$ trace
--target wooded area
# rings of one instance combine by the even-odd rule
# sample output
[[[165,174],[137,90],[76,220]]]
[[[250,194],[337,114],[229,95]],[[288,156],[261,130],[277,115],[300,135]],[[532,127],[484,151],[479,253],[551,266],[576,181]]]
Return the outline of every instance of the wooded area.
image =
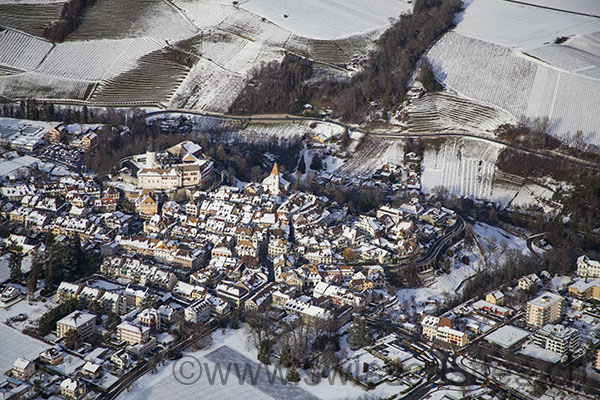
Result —
[[[350,80],[343,81],[332,79],[307,83],[313,76],[313,67],[312,62],[298,56],[288,54],[280,64],[273,62],[266,65],[256,72],[251,80],[231,106],[229,112],[235,114],[276,113],[300,113],[304,104],[309,103],[331,108],[336,116],[340,116],[347,121],[363,122],[368,114],[371,103],[375,102],[377,108],[392,109],[404,101],[407,85],[418,61],[427,48],[438,38],[453,26],[454,15],[460,8],[461,4],[460,0],[416,0],[412,14],[405,14],[378,39],[376,48],[370,54],[362,66],[362,70]]]

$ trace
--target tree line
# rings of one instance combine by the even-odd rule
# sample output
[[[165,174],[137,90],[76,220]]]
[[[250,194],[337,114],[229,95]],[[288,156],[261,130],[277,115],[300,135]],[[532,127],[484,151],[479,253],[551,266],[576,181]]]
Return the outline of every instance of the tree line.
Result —
[[[384,109],[390,109],[398,106],[405,100],[406,88],[416,64],[428,47],[438,38],[453,27],[454,14],[460,10],[462,2],[458,0],[416,0],[412,14],[402,14],[397,22],[381,35],[374,50],[370,52],[361,71],[351,79],[343,81],[337,79],[319,80],[312,83],[307,83],[313,76],[313,66],[311,61],[288,53],[280,64],[273,62],[265,65],[256,72],[248,84],[230,107],[229,112],[236,114],[250,114],[272,112],[297,113],[301,111],[303,104],[312,103],[329,107],[334,110],[334,114],[347,121],[359,122],[364,120],[368,114],[371,102],[375,102]]]

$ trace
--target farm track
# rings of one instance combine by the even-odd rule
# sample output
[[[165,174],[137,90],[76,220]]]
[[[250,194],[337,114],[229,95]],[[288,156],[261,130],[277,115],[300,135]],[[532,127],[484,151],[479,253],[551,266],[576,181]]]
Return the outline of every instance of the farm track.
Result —
[[[583,16],[595,18],[600,18],[600,15],[593,14],[575,11],[562,9],[553,7],[529,3],[524,1],[512,0],[504,0],[504,1],[517,4],[538,8],[543,9],[560,12],[570,14]]]
[[[392,140],[423,139],[467,138],[500,145],[514,149],[525,153],[539,156],[547,159],[560,158],[592,170],[596,169],[600,170],[600,163],[581,159],[554,151],[535,150],[516,145],[493,137],[486,133],[461,132],[423,133],[400,132],[394,133],[384,133],[371,131],[334,120],[279,114],[270,114],[243,116],[238,116],[219,113],[184,109],[168,108],[160,101],[153,100],[141,101],[125,101],[121,102],[107,101],[77,101],[56,99],[58,100],[40,100],[44,102],[52,102],[58,105],[76,105],[125,107],[154,106],[163,110],[148,113],[147,116],[174,113],[205,116],[224,120],[256,122],[287,122],[310,121],[331,123],[347,129],[368,135],[374,138],[380,138]]]

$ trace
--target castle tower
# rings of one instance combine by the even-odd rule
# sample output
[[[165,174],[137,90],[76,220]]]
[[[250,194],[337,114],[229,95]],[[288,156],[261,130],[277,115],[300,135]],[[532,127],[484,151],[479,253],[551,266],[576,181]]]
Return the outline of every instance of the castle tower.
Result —
[[[154,152],[152,143],[149,143],[149,144],[146,150],[146,168],[150,169],[155,167],[154,166],[156,161],[156,153]]]

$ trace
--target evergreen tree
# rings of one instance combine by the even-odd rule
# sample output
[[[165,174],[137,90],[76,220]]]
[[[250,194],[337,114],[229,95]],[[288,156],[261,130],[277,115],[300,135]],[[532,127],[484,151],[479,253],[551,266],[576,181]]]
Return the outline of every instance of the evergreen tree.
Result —
[[[23,279],[23,274],[21,268],[22,258],[20,254],[12,252],[14,253],[11,253],[9,265],[10,265],[10,277],[12,282],[17,283],[21,283]]]
[[[298,372],[295,367],[296,366],[292,364],[291,368],[289,369],[287,374],[286,376],[286,380],[290,382],[298,382],[300,381],[300,377]]]
[[[151,295],[145,296],[141,303],[140,306],[141,309],[154,308],[157,306],[155,297]]]
[[[65,345],[69,348],[73,350],[78,348],[80,344],[81,338],[79,333],[74,329],[70,329],[65,335]]]
[[[355,317],[353,321],[348,329],[348,343],[353,351],[364,347],[369,346],[373,343],[373,336],[365,320],[359,317]]]
[[[234,329],[238,329],[239,327],[239,313],[238,309],[236,309],[232,312],[231,321],[231,328]]]
[[[317,153],[313,158],[311,162],[310,169],[317,171],[319,171],[323,168],[323,164],[321,159],[319,155]]]
[[[94,314],[99,317],[103,314],[103,309],[100,303],[96,300],[92,300],[89,305],[88,307],[88,311],[93,314]]]
[[[260,342],[258,355],[257,358],[260,362],[266,365],[270,365],[271,348],[271,344],[269,340],[265,339]]]
[[[285,367],[289,367],[294,364],[293,363],[292,357],[290,349],[288,345],[284,345],[282,349],[279,358],[279,364]]]
[[[299,162],[298,169],[299,172],[303,174],[306,172],[306,165],[304,157],[304,154],[303,154]]]
[[[117,314],[113,312],[109,312],[107,315],[107,320],[106,318],[105,325],[106,329],[110,332],[115,332],[117,327],[121,322],[121,318]]]

